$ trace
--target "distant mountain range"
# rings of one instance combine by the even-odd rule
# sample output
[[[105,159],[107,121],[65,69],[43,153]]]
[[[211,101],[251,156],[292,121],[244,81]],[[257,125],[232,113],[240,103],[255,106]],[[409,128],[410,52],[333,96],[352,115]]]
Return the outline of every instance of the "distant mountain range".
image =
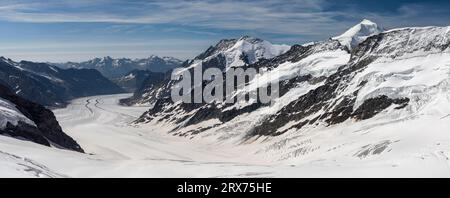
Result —
[[[15,62],[2,56],[0,59],[0,80],[2,84],[10,88],[16,94],[24,98],[43,105],[53,107],[64,106],[67,101],[75,98],[94,95],[122,93],[125,91],[103,76],[97,70],[91,69],[61,69],[55,66],[44,63],[37,63],[25,61]]]
[[[134,70],[148,70],[154,72],[166,72],[174,68],[178,67],[182,64],[181,60],[171,57],[165,57],[151,56],[147,58],[139,59],[120,58],[118,59],[107,56],[102,58],[96,58],[88,61],[77,63],[73,62],[61,63],[54,63],[54,65],[64,68],[91,69],[95,69],[99,71],[106,77],[110,79],[114,79],[122,77],[130,72]]]

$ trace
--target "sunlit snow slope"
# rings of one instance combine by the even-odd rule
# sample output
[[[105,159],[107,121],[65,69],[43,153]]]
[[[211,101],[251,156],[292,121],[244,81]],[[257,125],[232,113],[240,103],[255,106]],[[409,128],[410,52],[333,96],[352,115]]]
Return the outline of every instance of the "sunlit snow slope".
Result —
[[[377,24],[369,20],[365,19],[360,23],[351,28],[347,31],[341,35],[333,38],[333,39],[338,40],[345,46],[349,48],[347,49],[352,49],[365,40],[369,37],[380,33],[384,31],[382,27],[381,27]]]

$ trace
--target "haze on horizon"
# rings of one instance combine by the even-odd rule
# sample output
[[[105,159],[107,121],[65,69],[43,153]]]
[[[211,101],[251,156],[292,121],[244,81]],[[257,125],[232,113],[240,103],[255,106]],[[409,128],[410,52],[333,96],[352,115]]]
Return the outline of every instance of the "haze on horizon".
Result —
[[[118,0],[81,0],[77,1],[63,0],[6,0],[0,2],[0,55],[16,60],[26,60],[48,62],[82,61],[97,57],[109,56],[116,57],[139,58],[147,57],[153,54],[160,56],[171,56],[181,59],[191,58],[223,38],[233,38],[248,35],[268,40],[274,43],[299,44],[311,41],[326,39],[340,34],[350,27],[366,18],[375,22],[388,29],[409,26],[448,26],[450,19],[450,2],[435,0],[401,0],[395,1],[343,0],[339,1],[323,0],[289,0],[281,2],[272,0],[220,1],[213,0],[205,1],[169,1],[157,0],[153,1],[137,0],[126,1]]]

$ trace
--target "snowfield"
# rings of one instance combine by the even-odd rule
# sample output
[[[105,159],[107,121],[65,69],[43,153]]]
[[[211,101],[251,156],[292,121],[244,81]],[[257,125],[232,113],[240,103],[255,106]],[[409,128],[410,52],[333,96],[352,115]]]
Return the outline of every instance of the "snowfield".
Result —
[[[387,123],[382,121],[359,122],[353,123],[349,121],[343,124],[318,131],[286,134],[266,141],[246,144],[229,141],[219,143],[215,138],[195,138],[191,140],[177,137],[167,134],[169,126],[153,125],[137,126],[129,124],[149,108],[147,107],[124,107],[117,104],[118,100],[130,95],[107,95],[76,99],[66,108],[54,111],[65,132],[76,140],[88,154],[84,154],[52,148],[0,135],[0,177],[450,177],[450,115],[436,119],[433,114],[419,115]],[[287,146],[295,146],[296,150],[283,149]],[[320,150],[312,155],[306,154],[315,150]],[[449,98],[441,98],[443,102]]]

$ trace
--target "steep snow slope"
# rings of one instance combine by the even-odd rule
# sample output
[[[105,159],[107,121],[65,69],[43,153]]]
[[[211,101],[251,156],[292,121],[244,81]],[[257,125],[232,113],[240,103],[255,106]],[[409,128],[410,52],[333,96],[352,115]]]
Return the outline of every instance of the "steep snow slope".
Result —
[[[351,50],[369,37],[380,33],[384,31],[382,27],[381,27],[377,24],[369,20],[365,19],[362,22],[351,28],[341,35],[333,38],[334,39],[340,41],[342,45],[346,46]]]

